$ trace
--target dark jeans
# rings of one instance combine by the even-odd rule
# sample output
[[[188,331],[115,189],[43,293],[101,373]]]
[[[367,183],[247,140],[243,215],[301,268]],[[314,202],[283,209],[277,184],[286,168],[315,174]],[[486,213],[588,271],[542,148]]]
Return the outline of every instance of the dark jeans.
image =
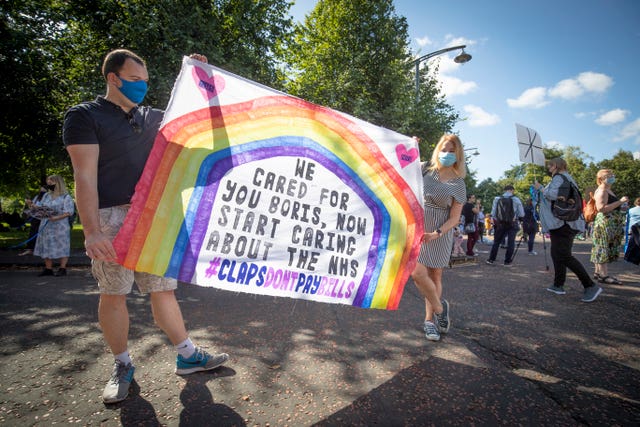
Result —
[[[549,231],[551,243],[550,251],[552,260],[554,267],[554,286],[561,287],[565,284],[567,268],[575,274],[585,288],[592,286],[594,283],[582,264],[572,255],[572,249],[574,238],[577,233],[566,224],[560,228]]]
[[[495,227],[493,247],[492,246],[489,258],[490,261],[495,261],[500,246],[506,236],[507,242],[507,248],[505,256],[505,263],[511,263],[513,255],[515,246],[515,237],[519,228],[515,225],[509,226],[499,225]]]
[[[466,254],[469,256],[474,256],[474,254],[473,249],[475,245],[479,238],[479,234],[477,230],[473,233],[467,235],[467,247]]]
[[[533,251],[535,236],[537,233],[538,232],[534,231],[530,233],[527,233],[528,241],[527,239],[528,247],[528,251],[531,252]]]

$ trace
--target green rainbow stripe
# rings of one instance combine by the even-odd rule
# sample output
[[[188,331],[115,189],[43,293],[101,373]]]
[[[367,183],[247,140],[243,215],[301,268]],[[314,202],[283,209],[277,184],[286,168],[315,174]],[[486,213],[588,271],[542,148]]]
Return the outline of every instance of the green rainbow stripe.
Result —
[[[123,228],[114,245],[123,264],[128,268],[160,275],[178,276],[193,273],[190,269],[180,271],[175,262],[182,263],[184,256],[175,252],[177,247],[193,255],[198,253],[203,243],[191,241],[195,223],[211,213],[196,211],[201,202],[199,175],[208,176],[210,171],[202,168],[215,153],[220,157],[231,157],[257,141],[272,141],[270,157],[280,155],[277,142],[289,138],[313,142],[306,146],[310,153],[324,151],[323,158],[334,156],[336,165],[349,165],[348,174],[354,176],[390,217],[388,228],[381,237],[385,244],[384,254],[376,272],[377,281],[366,285],[366,293],[353,301],[356,306],[393,309],[397,308],[404,286],[415,264],[422,230],[422,207],[409,186],[380,152],[376,144],[354,123],[339,113],[295,98],[284,96],[261,97],[258,102],[248,102],[194,111],[168,123],[162,128],[136,191],[131,211]],[[189,281],[190,277],[180,276],[181,280]],[[185,234],[190,237],[188,243],[184,242]]]

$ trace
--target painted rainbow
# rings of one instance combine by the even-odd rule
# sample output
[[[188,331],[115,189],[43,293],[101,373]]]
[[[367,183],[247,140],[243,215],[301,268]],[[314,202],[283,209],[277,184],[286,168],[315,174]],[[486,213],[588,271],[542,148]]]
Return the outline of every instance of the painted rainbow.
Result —
[[[130,269],[174,278],[187,283],[230,290],[353,305],[365,308],[396,309],[416,261],[423,229],[422,188],[417,147],[412,139],[343,114],[273,90],[200,62],[185,58],[160,130],[133,199],[131,209],[114,243],[120,263]],[[268,186],[255,171],[288,182],[289,188]],[[231,200],[231,189],[240,189],[253,196],[254,206],[246,206],[246,199]],[[294,165],[312,167],[307,176],[286,174]],[[301,209],[296,213],[274,208],[275,200]],[[361,223],[361,229],[344,229],[345,218]],[[262,244],[263,252],[246,253],[248,243]],[[344,203],[329,204],[328,194],[342,194]],[[343,228],[334,226],[336,217]],[[336,268],[343,261],[346,268]]]

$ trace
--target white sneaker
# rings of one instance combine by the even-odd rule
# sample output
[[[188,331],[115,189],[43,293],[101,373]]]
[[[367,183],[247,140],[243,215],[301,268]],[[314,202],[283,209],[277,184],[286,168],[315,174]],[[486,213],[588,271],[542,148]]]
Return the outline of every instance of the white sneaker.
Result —
[[[537,252],[535,251],[532,251],[528,252],[528,254],[529,256],[533,256],[537,255]]]

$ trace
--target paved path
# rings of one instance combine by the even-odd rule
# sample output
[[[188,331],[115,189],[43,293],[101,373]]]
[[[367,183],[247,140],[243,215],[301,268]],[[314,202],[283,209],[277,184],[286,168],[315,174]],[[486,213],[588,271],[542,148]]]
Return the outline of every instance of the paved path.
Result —
[[[580,303],[581,286],[570,274],[567,295],[557,296],[545,291],[552,274],[546,271],[543,250],[535,257],[519,252],[513,269],[482,264],[461,266],[445,271],[445,294],[452,306],[453,329],[438,343],[426,342],[421,330],[422,303],[412,283],[408,283],[399,310],[391,312],[255,296],[182,285],[177,292],[193,340],[212,349],[230,352],[231,361],[222,369],[181,378],[173,374],[175,353],[165,338],[154,326],[147,298],[134,294],[128,299],[132,319],[130,348],[137,366],[136,379],[130,398],[117,405],[104,405],[100,397],[113,360],[104,345],[97,324],[97,292],[87,267],[78,263],[66,278],[38,278],[34,267],[10,265],[6,253],[0,254],[0,330],[2,330],[0,370],[0,424],[48,426],[54,424],[180,426],[287,426],[558,425],[638,425],[640,421],[640,268],[619,261],[610,268],[625,284],[608,287],[594,304]],[[577,243],[576,253],[587,264],[588,243]]]

